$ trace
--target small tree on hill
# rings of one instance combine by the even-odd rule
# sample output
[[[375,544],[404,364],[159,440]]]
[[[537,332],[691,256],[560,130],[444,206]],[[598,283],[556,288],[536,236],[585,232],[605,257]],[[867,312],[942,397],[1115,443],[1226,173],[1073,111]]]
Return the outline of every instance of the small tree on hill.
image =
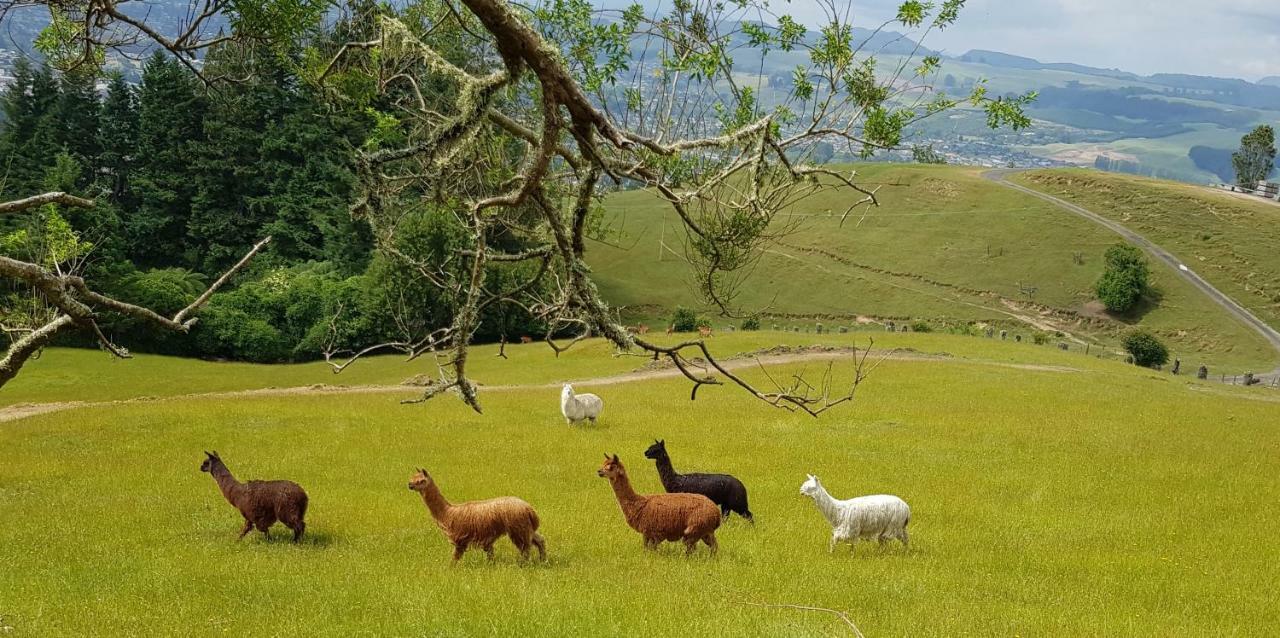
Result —
[[[1116,244],[1105,253],[1105,270],[1095,285],[1095,291],[1099,300],[1112,312],[1126,312],[1134,307],[1148,287],[1149,271],[1146,261],[1139,249],[1127,244]]]
[[[1127,335],[1123,341],[1123,346],[1133,359],[1136,365],[1153,368],[1162,365],[1168,361],[1168,351],[1162,342],[1151,332],[1144,330],[1136,330]]]
[[[696,314],[693,310],[682,307],[677,307],[672,316],[672,327],[675,332],[694,332],[697,328],[698,318]]]
[[[1242,137],[1240,149],[1231,157],[1236,176],[1236,183],[1243,186],[1252,187],[1258,183],[1267,179],[1274,169],[1276,156],[1275,135],[1273,128],[1267,125],[1261,125]]]

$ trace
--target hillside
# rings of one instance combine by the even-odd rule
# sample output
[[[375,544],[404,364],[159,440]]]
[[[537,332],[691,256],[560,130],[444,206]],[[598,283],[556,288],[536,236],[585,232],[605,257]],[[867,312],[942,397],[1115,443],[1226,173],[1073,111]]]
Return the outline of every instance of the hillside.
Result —
[[[882,206],[841,227],[829,211],[840,210],[838,197],[811,200],[793,214],[807,217],[800,232],[768,250],[739,301],[745,308],[766,311],[765,325],[808,327],[821,320],[829,326],[924,319],[936,330],[978,330],[968,324],[989,325],[1029,339],[1035,334],[1061,332],[1070,336],[1049,339],[1110,354],[1123,333],[1135,325],[1150,328],[1165,338],[1186,367],[1205,363],[1215,370],[1270,370],[1276,357],[1263,339],[1206,301],[1200,293],[1166,269],[1153,263],[1153,279],[1159,298],[1128,317],[1111,317],[1093,302],[1092,285],[1101,272],[1102,253],[1118,239],[1108,231],[1039,200],[983,180],[977,168],[869,164],[858,169],[866,183],[881,185]],[[589,254],[602,290],[613,303],[628,307],[633,318],[661,325],[669,309],[678,304],[695,306],[670,212],[642,192],[612,195],[607,202],[612,225],[622,234],[610,246],[594,244]]]
[[[691,403],[684,380],[658,377],[580,384],[605,397],[606,409],[597,427],[568,428],[556,411],[554,380],[597,377],[600,365],[640,367],[642,360],[612,357],[599,341],[561,360],[543,345],[509,347],[519,358],[503,362],[490,347],[474,351],[489,383],[500,372],[521,385],[481,390],[487,413],[478,416],[450,396],[423,406],[400,406],[404,388],[181,397],[92,406],[0,423],[0,510],[9,524],[0,525],[0,600],[13,635],[353,635],[582,635],[711,636],[844,635],[844,626],[827,614],[743,604],[802,604],[841,610],[867,635],[1243,635],[1269,622],[1277,605],[1269,589],[1280,555],[1273,541],[1280,456],[1263,452],[1279,445],[1272,392],[1187,381],[1071,353],[967,337],[908,334],[885,340],[887,345],[963,355],[885,362],[862,388],[857,403],[816,420],[770,409],[733,388],[707,388]],[[730,519],[718,532],[720,553],[684,559],[673,545],[649,554],[624,522],[607,483],[596,475],[602,451],[619,454],[639,492],[661,491],[654,467],[641,454],[654,438],[664,438],[678,469],[732,472],[747,484],[756,524]],[[33,391],[52,379],[69,385],[28,395],[33,400],[74,400],[76,387],[110,388],[109,398],[143,397],[159,390],[153,381],[177,376],[240,377],[246,390],[293,381],[333,382],[321,367],[234,366],[235,373],[153,356],[126,362],[52,349],[19,380]],[[508,540],[499,540],[493,565],[475,550],[451,567],[450,547],[406,483],[416,467],[426,467],[453,502],[511,494],[528,500],[540,515],[550,557],[546,564],[521,565]],[[255,535],[236,543],[240,519],[199,466],[203,450],[216,449],[239,477],[295,479],[310,493],[307,534],[300,546]],[[912,508],[910,549],[867,542],[828,554],[830,527],[797,489],[811,472],[839,497],[881,492],[899,494]],[[379,358],[366,371],[392,383],[425,367]],[[719,351],[754,350],[755,341],[716,336]],[[102,384],[131,368],[136,381]],[[775,377],[800,369],[794,364],[772,367]],[[800,340],[789,335],[762,334],[761,341]],[[1039,365],[1002,363],[1032,357]]]
[[[1102,173],[1094,171],[1069,170],[1030,172],[1016,179],[1118,221],[1177,254],[1206,279],[1274,327],[1280,327],[1280,251],[1280,205],[1212,189],[1143,178]]]

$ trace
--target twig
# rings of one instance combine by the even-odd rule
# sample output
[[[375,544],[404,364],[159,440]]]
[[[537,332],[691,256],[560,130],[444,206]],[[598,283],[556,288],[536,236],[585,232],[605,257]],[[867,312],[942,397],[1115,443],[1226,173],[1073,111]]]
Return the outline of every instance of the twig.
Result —
[[[745,601],[738,601],[737,604],[756,607],[779,609],[789,609],[805,611],[811,611],[828,613],[834,615],[847,625],[852,632],[859,638],[865,638],[862,633],[846,612],[821,607],[802,605],[785,604],[757,603]]]

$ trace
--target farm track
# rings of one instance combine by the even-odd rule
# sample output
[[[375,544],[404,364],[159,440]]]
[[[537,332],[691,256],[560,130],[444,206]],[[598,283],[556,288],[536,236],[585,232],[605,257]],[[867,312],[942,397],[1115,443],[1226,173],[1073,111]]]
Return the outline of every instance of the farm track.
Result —
[[[1007,180],[1008,175],[1024,172],[1022,169],[995,169],[981,174],[985,179],[1043,200],[1104,227],[1119,235],[1161,262],[1169,266],[1174,273],[1186,281],[1231,315],[1261,335],[1280,356],[1280,333],[1229,296],[1222,292],[1184,265],[1184,261],[1140,234],[1108,218],[1080,206],[1054,196]],[[1279,366],[1264,376],[1280,376]]]
[[[369,394],[399,394],[411,396],[421,393],[423,387],[407,384],[342,386],[315,384],[305,386],[240,390],[187,394],[162,397],[143,397],[106,401],[82,401],[14,404],[0,408],[0,423],[46,414],[78,409],[134,404],[210,399]],[[559,388],[564,382],[585,387],[604,386],[651,380],[680,377],[680,371],[671,366],[593,378],[560,380],[552,382],[528,384],[479,385],[481,391],[509,391]],[[843,348],[834,350],[814,349],[799,353],[755,356],[741,354],[720,363],[728,369],[733,370],[760,365],[781,365],[795,363],[830,361],[851,355],[853,350]],[[1045,372],[1070,373],[1083,371],[1072,367],[1013,363],[960,358],[911,352],[894,351],[883,355],[871,354],[872,361],[881,357],[887,360],[925,362],[948,362]]]

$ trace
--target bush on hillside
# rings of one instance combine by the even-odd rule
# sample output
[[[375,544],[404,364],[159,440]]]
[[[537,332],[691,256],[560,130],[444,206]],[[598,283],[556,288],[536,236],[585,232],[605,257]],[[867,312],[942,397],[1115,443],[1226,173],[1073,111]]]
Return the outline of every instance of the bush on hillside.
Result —
[[[922,320],[917,320],[911,324],[910,328],[912,332],[927,333],[933,332],[932,326],[928,323]]]
[[[758,331],[760,328],[760,323],[758,318],[754,317],[749,317],[743,320],[740,327],[742,331]]]
[[[1148,287],[1149,271],[1146,261],[1140,250],[1127,244],[1117,244],[1106,251],[1105,258],[1105,270],[1095,285],[1095,293],[1108,310],[1115,312],[1127,312],[1135,306]]]
[[[677,307],[672,316],[671,323],[675,332],[694,332],[697,328],[699,319],[694,311],[690,309],[682,307]]]
[[[1137,330],[1130,333],[1124,338],[1122,345],[1132,358],[1134,364],[1153,368],[1165,364],[1168,360],[1168,351],[1162,342],[1151,332],[1144,330]]]

